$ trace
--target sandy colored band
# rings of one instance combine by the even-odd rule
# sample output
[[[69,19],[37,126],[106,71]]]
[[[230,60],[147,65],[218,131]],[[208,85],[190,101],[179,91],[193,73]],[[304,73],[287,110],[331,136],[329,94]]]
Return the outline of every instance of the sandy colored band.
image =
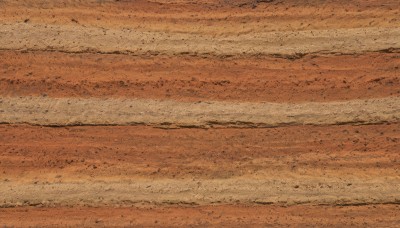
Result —
[[[129,205],[141,203],[162,204],[193,204],[200,205],[209,204],[232,203],[282,204],[287,205],[310,203],[315,204],[343,204],[374,203],[398,203],[400,199],[400,183],[398,179],[376,180],[372,179],[364,180],[353,178],[344,178],[340,180],[331,177],[329,181],[323,178],[302,178],[298,185],[292,185],[297,182],[293,178],[275,179],[268,178],[258,179],[250,178],[238,178],[207,180],[173,180],[169,179],[159,180],[135,180],[120,182],[95,182],[89,181],[78,183],[41,183],[27,184],[3,183],[0,187],[0,206],[21,206],[25,203],[32,205],[42,204],[46,206],[53,205]]]
[[[148,125],[170,127],[201,127],[216,126],[251,127],[274,127],[286,125],[319,125],[342,124],[369,124],[387,122],[397,122],[400,118],[400,97],[396,97],[380,99],[354,100],[343,102],[323,102],[291,104],[287,103],[245,103],[223,102],[179,102],[167,100],[163,101],[152,100],[118,99],[98,99],[31,97],[2,97],[0,101],[0,123],[25,123],[38,125]]]
[[[0,49],[7,50],[54,50],[68,52],[128,53],[137,55],[141,54],[152,53],[173,55],[187,53],[203,55],[211,54],[216,55],[273,55],[277,54],[286,55],[293,55],[318,52],[327,53],[360,53],[370,51],[378,51],[393,48],[400,48],[400,28],[358,28],[323,30],[264,32],[229,35],[215,37],[204,34],[178,33],[154,32],[129,29],[118,30],[74,25],[50,25],[15,23],[13,24],[0,24]]]

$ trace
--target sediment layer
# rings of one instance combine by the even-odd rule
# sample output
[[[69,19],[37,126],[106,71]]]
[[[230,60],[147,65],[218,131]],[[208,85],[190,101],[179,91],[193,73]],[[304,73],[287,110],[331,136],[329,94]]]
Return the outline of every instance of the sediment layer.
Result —
[[[191,177],[205,179],[239,177],[243,175],[254,174],[266,176],[284,177],[289,173],[299,175],[331,176],[336,177],[353,175],[364,178],[369,177],[398,177],[398,162],[399,124],[355,125],[326,126],[289,126],[276,128],[254,129],[198,129],[194,128],[188,129],[167,130],[141,126],[90,126],[68,127],[47,127],[23,125],[0,125],[0,132],[4,142],[1,146],[1,171],[11,180],[28,182],[36,175],[46,181],[58,181],[53,177],[61,175],[63,180],[78,181],[81,177],[101,180],[109,178],[137,178],[141,177],[178,179]],[[30,178],[24,179],[25,174]]]
[[[238,204],[277,204],[281,205],[306,204],[327,204],[332,205],[398,203],[400,186],[397,147],[400,133],[398,123],[388,125],[344,126],[310,126],[284,127],[272,129],[212,129],[206,130],[190,129],[166,130],[147,127],[114,127],[116,126],[55,128],[21,125],[10,126],[4,125],[0,129],[6,143],[1,148],[2,171],[8,178],[3,180],[0,189],[4,198],[2,206],[9,207],[33,205],[52,206],[69,206],[78,205],[87,206],[106,205],[123,206],[149,204],[187,204],[200,205],[233,203]]]
[[[351,54],[400,48],[400,28],[359,28],[328,30],[315,30],[291,32],[265,32],[245,34],[226,35],[220,37],[198,34],[152,32],[148,31],[144,32],[130,29],[118,30],[113,29],[91,28],[74,25],[49,25],[18,23],[12,24],[1,24],[0,37],[0,49],[5,50],[55,50],[72,53],[90,52],[95,53],[122,53],[140,55],[150,53],[172,55],[186,54],[203,55],[274,55],[278,54],[285,55],[295,55],[311,53],[338,53]],[[42,37],[47,37],[44,41]]]
[[[0,96],[39,96],[46,95],[50,97],[119,98],[164,99],[183,101],[217,100],[225,101],[277,102],[338,101],[356,99],[381,98],[400,95],[400,80],[399,76],[400,58],[400,53],[369,53],[362,55],[336,55],[318,56],[308,55],[296,60],[278,57],[262,57],[242,58],[234,57],[223,59],[214,57],[204,58],[189,56],[168,57],[164,56],[135,56],[112,54],[71,54],[56,52],[34,52],[0,51],[0,66],[3,70],[0,80]]]
[[[273,127],[289,125],[324,125],[356,123],[361,124],[370,124],[388,122],[397,122],[400,118],[400,99],[397,97],[380,99],[356,100],[341,102],[315,103],[288,104],[280,103],[244,103],[222,102],[178,102],[172,101],[105,99],[54,98],[36,97],[8,97],[0,99],[1,115],[0,113],[1,122],[13,124],[24,123],[39,125],[51,125],[55,126],[74,125],[142,125],[173,127],[198,127],[221,126],[244,127]]]
[[[381,204],[400,203],[400,194],[398,190],[400,186],[399,178],[392,179],[388,178],[383,181],[379,179],[359,180],[355,178],[348,178],[344,181],[340,179],[330,178],[329,181],[323,178],[302,178],[300,184],[292,185],[298,181],[297,177],[281,179],[253,178],[245,177],[243,178],[233,178],[222,180],[156,180],[131,180],[99,182],[93,181],[85,181],[69,183],[33,183],[27,184],[15,183],[3,183],[0,190],[3,197],[0,207],[25,206],[72,206],[76,205],[89,206],[107,205],[120,206],[126,206],[146,203],[155,204],[175,204],[204,205],[225,203],[246,204],[252,203],[267,204],[281,204],[285,205],[302,204],[327,204],[331,205],[354,204]]]
[[[78,207],[70,208],[26,208],[22,209],[18,208],[0,209],[0,219],[6,224],[14,224],[17,226],[73,226],[88,227],[115,226],[119,227],[130,226],[213,226],[227,226],[231,227],[242,226],[298,226],[350,226],[363,227],[367,226],[376,227],[391,227],[399,225],[399,205],[365,205],[340,207],[320,206],[307,206],[301,205],[297,206],[285,207],[266,205],[244,206],[224,205],[222,206],[180,207],[156,207],[142,208],[144,207],[114,208],[107,207],[95,208]]]
[[[0,0],[0,207],[0,226],[245,226],[397,226],[400,182],[399,176],[400,60],[400,3],[396,0],[291,0],[285,1],[225,0],[152,0],[124,1],[94,0],[84,1]]]

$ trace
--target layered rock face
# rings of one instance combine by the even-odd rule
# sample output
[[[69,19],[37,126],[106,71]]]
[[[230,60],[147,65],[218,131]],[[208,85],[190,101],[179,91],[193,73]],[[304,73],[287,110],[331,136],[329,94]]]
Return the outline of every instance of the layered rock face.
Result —
[[[39,226],[81,226],[85,227],[102,226],[350,226],[396,227],[400,225],[400,3],[396,0],[200,0],[139,0],[135,1],[87,0],[48,1],[40,0],[0,0],[0,225],[20,227]]]

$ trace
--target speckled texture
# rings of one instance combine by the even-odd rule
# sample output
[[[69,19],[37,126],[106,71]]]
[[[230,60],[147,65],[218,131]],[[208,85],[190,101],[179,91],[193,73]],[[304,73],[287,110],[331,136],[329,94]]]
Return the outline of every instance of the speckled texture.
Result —
[[[396,0],[270,0],[266,1],[246,0],[139,0],[135,1],[87,0],[0,0],[0,226],[30,227],[91,227],[164,226],[174,227],[203,226],[232,227],[263,226],[399,227],[400,173],[400,102],[400,3]]]

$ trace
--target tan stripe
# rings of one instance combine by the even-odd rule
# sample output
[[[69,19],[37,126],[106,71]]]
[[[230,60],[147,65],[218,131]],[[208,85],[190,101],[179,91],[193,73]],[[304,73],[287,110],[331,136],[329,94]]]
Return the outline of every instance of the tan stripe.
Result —
[[[343,102],[284,104],[272,103],[245,103],[223,102],[186,102],[147,100],[119,99],[99,99],[61,98],[31,97],[2,97],[0,101],[0,123],[25,123],[41,125],[131,125],[141,124],[170,127],[173,126],[202,127],[223,125],[226,126],[263,127],[272,127],[286,125],[314,125],[345,124],[349,123],[368,124],[386,122],[395,122],[400,120],[400,97],[385,98],[381,99],[355,100]]]
[[[400,28],[365,28],[299,31],[295,32],[255,32],[215,37],[210,35],[185,33],[147,32],[131,29],[123,29],[119,30],[75,25],[49,25],[17,23],[0,25],[0,49],[39,50],[56,50],[70,52],[91,52],[112,53],[116,52],[137,54],[154,53],[161,53],[171,55],[185,53],[199,54],[234,55],[282,54],[287,55],[295,55],[299,53],[313,53],[317,52],[330,53],[357,53],[369,51],[375,51],[392,48],[400,48]]]
[[[279,179],[264,178],[260,179],[245,177],[237,178],[210,180],[179,180],[167,179],[161,180],[139,179],[127,180],[123,182],[100,182],[86,181],[71,183],[41,183],[27,184],[11,182],[2,183],[0,187],[0,206],[9,206],[22,205],[27,202],[32,205],[37,204],[50,205],[54,204],[59,205],[129,205],[147,202],[153,204],[171,204],[175,203],[190,204],[237,203],[268,203],[289,205],[306,203],[319,204],[395,203],[400,201],[400,182],[399,178],[375,179],[366,180],[354,178],[346,178],[340,179],[332,178],[328,180],[323,177],[303,178],[298,182],[296,177],[290,177]]]

